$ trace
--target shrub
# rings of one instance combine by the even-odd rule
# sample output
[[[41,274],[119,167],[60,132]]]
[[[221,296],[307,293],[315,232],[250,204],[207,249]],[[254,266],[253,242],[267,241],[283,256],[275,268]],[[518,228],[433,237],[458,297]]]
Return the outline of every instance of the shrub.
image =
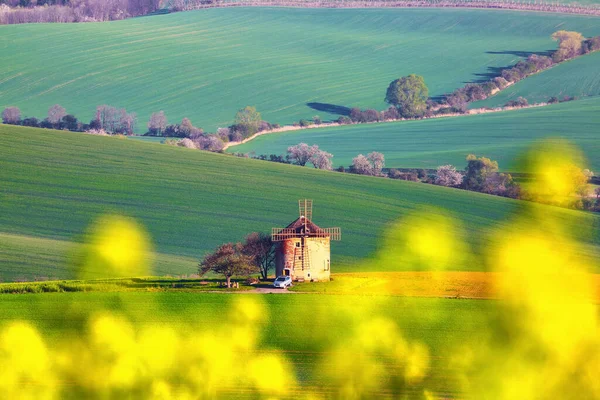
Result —
[[[305,119],[301,119],[299,122],[299,126],[302,127],[307,127],[311,125],[311,122]]]
[[[522,97],[518,97],[516,100],[512,100],[506,103],[505,106],[506,107],[525,107],[529,105],[528,100]]]
[[[462,184],[463,179],[463,175],[457,171],[455,167],[451,165],[444,165],[437,168],[436,175],[434,180],[434,184],[449,187],[457,187]]]
[[[342,125],[352,124],[352,121],[350,117],[346,116],[340,116],[337,120],[338,123]]]
[[[400,118],[400,114],[395,106],[391,106],[386,110],[385,110],[383,114],[383,118],[387,120],[396,120]]]

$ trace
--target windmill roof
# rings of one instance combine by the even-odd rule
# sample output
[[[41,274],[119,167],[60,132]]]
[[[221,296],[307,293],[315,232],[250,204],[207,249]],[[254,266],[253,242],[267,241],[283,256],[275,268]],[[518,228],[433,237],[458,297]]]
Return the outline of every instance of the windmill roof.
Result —
[[[303,216],[301,216],[286,227],[286,229],[291,229],[295,230],[297,234],[306,234],[306,232],[301,232],[305,227],[308,232],[308,235],[317,233],[326,234],[327,232],[315,224],[307,218]]]

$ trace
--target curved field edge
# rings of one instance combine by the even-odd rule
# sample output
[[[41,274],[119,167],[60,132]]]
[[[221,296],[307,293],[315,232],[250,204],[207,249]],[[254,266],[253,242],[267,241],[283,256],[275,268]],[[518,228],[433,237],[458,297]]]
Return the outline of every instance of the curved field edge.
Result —
[[[495,69],[514,64],[529,52],[545,52],[557,46],[549,37],[557,28],[581,31],[585,36],[600,35],[599,19],[593,17],[523,12],[452,9],[339,9],[229,8],[196,11],[96,24],[40,24],[0,26],[0,58],[1,106],[19,106],[25,116],[44,117],[51,105],[58,103],[84,121],[92,119],[97,105],[110,104],[138,114],[138,131],[143,131],[151,113],[164,110],[171,124],[189,116],[195,125],[210,130],[230,124],[237,110],[247,105],[256,106],[266,121],[286,124],[319,114],[324,119],[337,118],[326,105],[384,109],[384,92],[389,82],[401,76],[416,73],[424,76],[432,96],[441,96],[469,82],[482,79]],[[309,103],[322,104],[311,109]]]
[[[323,227],[338,226],[342,228],[342,241],[332,243],[332,272],[363,271],[371,267],[363,261],[377,250],[379,240],[389,224],[407,215],[426,211],[428,206],[443,209],[459,221],[463,228],[454,233],[471,246],[477,258],[490,243],[492,233],[507,225],[510,214],[522,203],[508,199],[422,184],[323,171],[135,141],[73,133],[0,125],[0,163],[2,192],[0,196],[0,233],[64,241],[80,241],[85,229],[98,217],[106,213],[120,213],[134,217],[147,228],[157,252],[183,259],[181,273],[169,266],[170,274],[188,274],[192,268],[188,260],[198,260],[208,251],[223,243],[241,240],[252,231],[269,232],[272,227],[284,226],[297,217],[297,199],[311,197],[314,201],[314,222]],[[28,246],[27,241],[14,240],[0,253],[1,277],[6,280],[23,277],[19,270],[27,260],[37,254],[39,271],[29,271],[34,276],[72,277],[67,270],[57,271],[59,254],[43,258],[48,247],[42,241]],[[588,246],[589,253],[594,254],[600,241],[600,233],[595,229],[588,235],[583,227],[598,223],[598,216],[546,207],[548,213],[556,213]],[[483,262],[452,266],[452,270],[486,270]]]
[[[510,86],[493,96],[481,101],[470,103],[469,108],[500,107],[512,100],[522,97],[526,98],[530,104],[546,102],[552,97],[556,97],[561,100],[566,96],[580,98],[600,95],[600,75],[597,70],[600,63],[600,52],[595,52],[578,58],[561,63],[549,69],[528,77]]]
[[[263,154],[285,154],[288,147],[302,142],[318,145],[322,149],[332,153],[334,166],[342,165],[349,166],[356,155],[376,151],[384,153],[387,167],[415,168],[436,168],[441,165],[452,164],[460,168],[464,167],[466,156],[470,153],[498,160],[501,170],[514,171],[513,166],[519,154],[536,141],[551,137],[563,137],[578,145],[587,157],[590,169],[600,170],[600,145],[597,138],[600,121],[600,96],[542,107],[485,114],[414,121],[404,121],[375,124],[364,124],[318,129],[311,129],[262,135],[247,143],[229,148],[228,152]]]

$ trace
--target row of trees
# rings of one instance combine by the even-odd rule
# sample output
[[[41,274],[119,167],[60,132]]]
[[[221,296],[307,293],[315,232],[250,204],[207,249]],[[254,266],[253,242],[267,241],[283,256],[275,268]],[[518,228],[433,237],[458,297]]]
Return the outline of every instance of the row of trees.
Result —
[[[266,130],[272,129],[274,125],[262,120],[261,115],[254,107],[248,106],[236,112],[234,124],[226,128],[220,128],[219,136],[225,141],[240,141],[257,133]],[[176,137],[181,138],[190,137],[199,133],[200,128],[194,128],[189,120],[185,117],[181,124],[169,125],[164,111],[160,111],[152,114],[148,122],[146,136]]]
[[[136,113],[127,113],[126,109],[121,109],[107,105],[97,106],[95,118],[91,120],[89,124],[80,122],[75,116],[66,112],[66,109],[57,103],[49,108],[46,119],[40,120],[35,117],[27,117],[23,118],[19,108],[11,106],[4,109],[2,113],[2,120],[4,124],[19,125],[52,129],[66,130],[78,132],[83,132],[93,130],[100,130],[112,134],[125,134],[129,135],[133,134],[136,126],[137,118]]]
[[[72,22],[99,21],[118,20],[135,16],[144,15],[159,10],[160,0],[0,0],[0,24],[38,23],[49,22],[67,23]]]
[[[501,90],[531,75],[549,68],[558,63],[594,51],[600,50],[600,35],[587,39],[579,32],[561,30],[554,33],[551,38],[559,42],[559,48],[549,56],[534,54],[529,55],[526,60],[522,60],[510,68],[503,69],[499,75],[483,83],[470,83],[446,96],[445,103],[454,110],[460,112],[465,111],[469,102],[483,100]]]
[[[199,264],[199,274],[204,275],[210,272],[222,275],[226,278],[226,284],[229,289],[231,286],[231,278],[236,277],[244,277],[259,273],[263,279],[267,279],[269,272],[273,267],[275,263],[275,250],[273,242],[270,235],[263,233],[254,232],[246,237],[244,242],[232,243],[228,243],[218,246],[214,252],[207,254]]]

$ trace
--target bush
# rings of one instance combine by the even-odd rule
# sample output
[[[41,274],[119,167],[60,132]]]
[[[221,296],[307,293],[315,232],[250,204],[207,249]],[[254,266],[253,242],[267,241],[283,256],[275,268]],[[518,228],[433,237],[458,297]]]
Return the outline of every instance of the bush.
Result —
[[[383,114],[383,118],[387,120],[396,120],[400,118],[400,114],[395,106],[391,106],[386,110],[385,110]]]
[[[337,120],[338,123],[342,125],[352,124],[352,121],[350,117],[346,116],[340,116]]]
[[[311,122],[305,119],[301,119],[299,122],[299,126],[302,127],[307,127],[311,125]]]
[[[516,100],[512,100],[506,103],[505,106],[506,107],[525,107],[529,105],[528,100],[522,97],[518,97]]]

